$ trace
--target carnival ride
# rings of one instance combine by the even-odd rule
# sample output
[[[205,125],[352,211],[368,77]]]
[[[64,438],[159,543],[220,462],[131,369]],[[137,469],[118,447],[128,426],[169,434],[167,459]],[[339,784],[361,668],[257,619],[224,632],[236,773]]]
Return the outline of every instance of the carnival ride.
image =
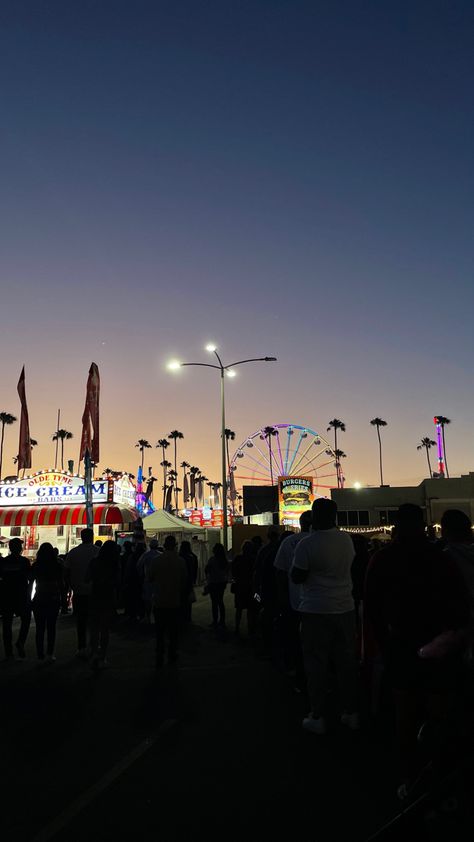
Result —
[[[229,471],[229,484],[232,498],[238,485],[251,484],[274,485],[279,477],[308,476],[313,478],[313,492],[315,496],[327,496],[327,492],[338,485],[337,479],[338,473],[342,480],[341,468],[333,448],[324,436],[309,428],[297,424],[279,423],[268,426],[264,426],[245,438],[235,452],[230,462]]]

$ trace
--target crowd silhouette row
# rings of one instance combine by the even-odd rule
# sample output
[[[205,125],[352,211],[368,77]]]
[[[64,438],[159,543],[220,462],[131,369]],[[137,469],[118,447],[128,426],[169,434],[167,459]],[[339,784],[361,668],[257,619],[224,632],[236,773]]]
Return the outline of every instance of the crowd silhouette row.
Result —
[[[470,520],[461,510],[447,510],[442,519],[442,540],[427,535],[422,509],[409,503],[399,507],[391,539],[384,544],[337,529],[337,504],[322,498],[300,517],[300,532],[282,532],[270,527],[266,544],[258,535],[246,541],[230,561],[222,544],[215,544],[205,570],[204,594],[210,595],[212,629],[218,638],[227,639],[225,593],[229,585],[235,601],[235,636],[252,644],[257,655],[274,659],[289,677],[296,693],[308,695],[310,711],[301,724],[305,730],[320,738],[339,723],[353,732],[360,728],[361,719],[380,708],[388,697],[395,711],[401,774],[400,795],[405,796],[418,778],[421,760],[417,736],[421,723],[428,723],[436,735],[452,733],[453,722],[469,730],[472,711],[472,655],[474,620],[474,545]],[[22,553],[22,540],[10,539],[8,556],[0,558],[0,602],[5,660],[23,659],[33,611],[36,649],[40,664],[55,661],[56,625],[60,611],[67,613],[71,602],[76,621],[78,658],[88,660],[95,671],[106,667],[110,632],[120,607],[129,623],[154,621],[156,637],[155,669],[160,670],[177,662],[181,632],[191,621],[198,580],[198,560],[187,540],[179,547],[171,534],[160,547],[156,538],[147,543],[143,531],[121,548],[115,541],[95,542],[92,530],[83,529],[80,544],[62,558],[51,544],[43,542],[32,565]],[[13,646],[13,617],[19,617],[18,636]],[[243,612],[247,614],[247,635],[242,633]]]

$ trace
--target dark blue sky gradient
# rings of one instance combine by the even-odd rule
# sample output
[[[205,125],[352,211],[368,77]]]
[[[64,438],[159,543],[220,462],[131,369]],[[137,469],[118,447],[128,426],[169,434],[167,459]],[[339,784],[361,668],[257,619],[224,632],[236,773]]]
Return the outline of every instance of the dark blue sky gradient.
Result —
[[[248,369],[229,387],[228,420],[240,439],[261,425],[289,420],[323,430],[335,415],[346,421],[347,479],[377,482],[377,455],[370,417],[386,417],[387,479],[394,484],[422,479],[425,464],[415,448],[420,436],[433,433],[432,417],[437,411],[454,419],[448,433],[452,473],[472,469],[473,175],[473,60],[474,6],[468,2],[121,2],[4,2],[0,11],[0,92],[2,105],[0,219],[2,310],[0,385],[3,410],[16,411],[15,384],[23,361],[27,366],[33,432],[40,440],[38,467],[48,461],[57,403],[62,405],[65,425],[79,436],[84,384],[90,360],[98,361],[103,376],[104,461],[132,469],[137,457],[131,445],[141,435],[153,441],[175,425],[186,434],[183,455],[218,477],[217,384],[211,385],[206,372],[186,373],[179,386],[162,368],[169,355],[200,359],[203,342],[215,338],[229,358],[269,353],[280,357],[273,369]],[[10,436],[11,455],[16,451],[16,432]]]

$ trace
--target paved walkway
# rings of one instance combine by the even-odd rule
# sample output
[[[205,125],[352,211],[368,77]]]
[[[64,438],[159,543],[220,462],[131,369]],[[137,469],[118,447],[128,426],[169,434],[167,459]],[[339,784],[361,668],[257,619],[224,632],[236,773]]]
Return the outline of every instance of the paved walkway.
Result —
[[[0,671],[0,744],[3,772],[1,826],[17,842],[78,842],[110,840],[259,839],[363,840],[396,810],[390,753],[386,743],[370,730],[355,735],[337,727],[323,739],[302,732],[300,724],[308,703],[294,694],[288,680],[267,661],[256,658],[249,646],[236,642],[233,636],[219,641],[207,628],[210,619],[208,599],[200,597],[194,608],[194,626],[185,639],[178,667],[154,674],[153,630],[141,625],[132,629],[121,623],[111,640],[109,669],[97,675],[74,658],[75,638],[73,617],[60,617],[57,664],[39,668],[33,656],[33,626],[27,646],[30,657],[26,662],[6,665]]]

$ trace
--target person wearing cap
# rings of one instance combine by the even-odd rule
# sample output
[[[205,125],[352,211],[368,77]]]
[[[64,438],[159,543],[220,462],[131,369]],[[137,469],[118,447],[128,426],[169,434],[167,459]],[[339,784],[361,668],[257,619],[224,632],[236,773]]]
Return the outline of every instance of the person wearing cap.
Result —
[[[137,571],[142,584],[142,596],[144,605],[146,622],[151,623],[152,609],[153,588],[148,579],[148,573],[152,560],[159,555],[158,542],[157,538],[152,538],[149,543],[149,549],[142,554],[138,560],[137,565]]]
[[[3,641],[6,661],[13,658],[13,635],[12,631],[13,619],[15,615],[19,616],[21,621],[18,637],[15,645],[18,659],[23,660],[26,656],[25,647],[31,620],[31,571],[28,559],[22,555],[23,547],[23,541],[19,538],[14,538],[9,541],[10,554],[6,557],[0,559],[0,605],[3,622]]]

